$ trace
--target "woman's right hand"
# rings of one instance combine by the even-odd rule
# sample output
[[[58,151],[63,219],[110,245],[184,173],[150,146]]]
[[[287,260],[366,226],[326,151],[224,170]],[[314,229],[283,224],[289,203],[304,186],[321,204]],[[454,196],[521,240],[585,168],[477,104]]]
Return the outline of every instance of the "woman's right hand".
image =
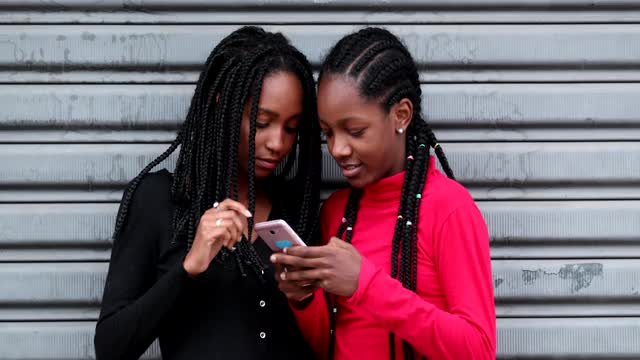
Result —
[[[287,298],[294,303],[298,303],[302,304],[307,302],[305,300],[311,299],[310,298],[318,288],[316,281],[294,281],[284,280],[282,274],[291,271],[298,271],[298,268],[289,266],[286,269],[285,266],[274,261],[279,256],[283,256],[280,254],[277,255],[273,254],[270,260],[274,263],[275,269],[275,278],[278,284],[280,291],[284,293]]]
[[[207,270],[211,262],[221,249],[223,245],[229,249],[233,249],[235,245],[242,237],[247,222],[246,219],[252,216],[243,204],[230,199],[226,199],[217,206],[206,211],[200,218],[192,246],[183,263],[184,268],[190,276],[196,276]]]

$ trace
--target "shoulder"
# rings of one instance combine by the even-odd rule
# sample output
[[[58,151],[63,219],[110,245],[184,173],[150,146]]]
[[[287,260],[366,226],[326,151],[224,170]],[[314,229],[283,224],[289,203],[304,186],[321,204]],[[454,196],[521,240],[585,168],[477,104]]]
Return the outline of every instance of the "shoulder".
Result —
[[[462,185],[456,181],[447,177],[439,171],[435,170],[430,172],[425,184],[421,206],[421,213],[436,210],[439,219],[443,221],[451,214],[455,212],[472,213],[479,212],[477,206],[468,190]]]
[[[150,199],[166,193],[170,193],[172,181],[172,174],[166,168],[158,171],[149,173],[143,176],[135,190],[134,197],[141,198],[148,198]]]
[[[134,190],[133,197],[133,202],[139,205],[148,204],[158,205],[170,201],[172,181],[172,175],[166,168],[161,170],[144,175]],[[129,183],[128,188],[132,185],[133,181]]]
[[[165,169],[164,169],[144,175],[136,187],[132,189],[133,193],[130,202],[128,211],[127,222],[139,223],[142,222],[155,222],[159,220],[163,222],[169,217],[170,210],[172,207],[171,195],[172,177],[171,173]],[[128,184],[127,191],[132,188],[133,181]]]
[[[127,206],[122,201],[118,213],[118,217],[122,217],[122,222],[114,240],[111,260],[128,256],[141,257],[157,256],[158,242],[163,241],[169,232],[172,211],[171,192],[172,176],[166,169],[158,171],[144,175],[135,188],[133,179],[129,184],[126,191],[132,191],[131,200]]]

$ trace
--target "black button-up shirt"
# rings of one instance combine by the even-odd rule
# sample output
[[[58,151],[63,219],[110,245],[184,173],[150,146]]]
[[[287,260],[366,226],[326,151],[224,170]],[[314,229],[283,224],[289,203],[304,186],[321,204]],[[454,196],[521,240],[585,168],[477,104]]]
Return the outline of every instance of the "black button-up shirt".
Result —
[[[243,278],[233,256],[218,256],[206,272],[191,279],[181,265],[187,249],[184,245],[170,246],[173,205],[170,197],[171,173],[163,170],[146,176],[135,191],[126,223],[118,240],[114,243],[95,340],[97,359],[137,359],[155,339],[159,338],[163,360],[180,359],[304,359],[310,357],[285,297],[278,289],[274,277],[274,270],[269,260],[272,251],[259,238],[253,245],[267,268],[265,272],[266,283],[262,283],[249,267],[244,267],[247,277]],[[269,218],[278,218],[278,210],[275,206]]]

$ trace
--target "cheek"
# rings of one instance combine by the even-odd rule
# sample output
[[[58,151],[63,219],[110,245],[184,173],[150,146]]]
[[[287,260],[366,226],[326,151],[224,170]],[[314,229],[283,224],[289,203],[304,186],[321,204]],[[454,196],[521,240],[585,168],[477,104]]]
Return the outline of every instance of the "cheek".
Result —
[[[239,140],[238,151],[238,157],[243,160],[247,158],[249,145],[248,147],[248,139],[246,135],[241,132],[243,131],[241,131]]]
[[[364,144],[360,150],[360,152],[365,161],[368,163],[369,167],[378,168],[384,163],[385,155],[385,151],[379,146],[372,146],[369,144]]]
[[[241,123],[239,134],[239,142],[242,146],[242,144],[247,144],[248,142],[249,132],[248,119],[247,121],[244,117]]]
[[[297,133],[286,133],[284,140],[284,143],[287,151],[288,153],[291,149],[297,137]]]
[[[380,133],[376,133],[375,136],[370,136],[365,139],[352,142],[352,148],[355,153],[357,153],[361,160],[366,162],[370,170],[383,169],[389,162],[389,160],[393,158],[394,146],[390,144],[390,139],[386,138],[384,134]]]

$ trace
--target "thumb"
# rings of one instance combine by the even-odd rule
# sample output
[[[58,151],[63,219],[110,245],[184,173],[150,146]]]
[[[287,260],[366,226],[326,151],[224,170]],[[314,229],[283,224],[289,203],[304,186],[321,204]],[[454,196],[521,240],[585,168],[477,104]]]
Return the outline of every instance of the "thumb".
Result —
[[[342,248],[346,244],[343,240],[336,237],[332,237],[329,241],[327,245],[327,246],[334,247]]]

